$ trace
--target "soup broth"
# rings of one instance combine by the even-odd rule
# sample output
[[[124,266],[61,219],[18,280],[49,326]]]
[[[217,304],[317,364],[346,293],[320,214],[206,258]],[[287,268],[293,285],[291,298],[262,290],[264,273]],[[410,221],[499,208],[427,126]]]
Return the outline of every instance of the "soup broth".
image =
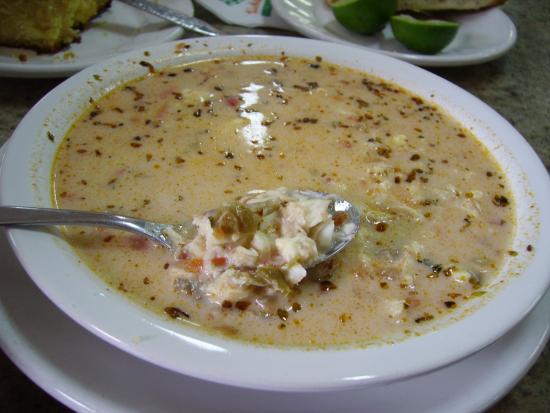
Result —
[[[181,282],[184,262],[167,250],[136,236],[112,230],[83,228],[68,230],[65,236],[81,258],[98,276],[133,300],[166,317],[250,342],[282,346],[307,346],[362,345],[399,340],[426,330],[438,318],[457,311],[467,301],[483,295],[500,269],[509,251],[515,228],[514,206],[511,192],[502,170],[481,143],[466,129],[433,104],[395,85],[361,72],[315,59],[289,58],[283,55],[215,59],[164,69],[121,86],[93,104],[73,126],[61,144],[52,173],[54,203],[59,207],[124,214],[161,222],[176,223],[226,203],[251,190],[283,187],[339,194],[360,209],[363,219],[360,231],[348,247],[333,260],[308,270],[308,276],[286,296],[213,303]]]

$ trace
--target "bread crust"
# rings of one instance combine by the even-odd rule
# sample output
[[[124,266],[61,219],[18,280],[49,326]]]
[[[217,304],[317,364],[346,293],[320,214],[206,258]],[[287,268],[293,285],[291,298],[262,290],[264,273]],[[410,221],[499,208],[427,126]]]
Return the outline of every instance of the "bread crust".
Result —
[[[40,44],[40,41],[30,40],[29,41],[13,39],[14,40],[6,40],[0,41],[0,46],[18,48],[23,48],[32,50],[40,54],[49,54],[58,52],[72,43],[76,43],[80,42],[80,33],[78,33],[73,39],[66,41],[61,40],[51,45]],[[73,28],[80,31],[84,29],[89,25],[91,21],[99,16],[109,8],[112,0],[108,0],[98,8],[97,13],[93,16],[84,24],[76,24]]]

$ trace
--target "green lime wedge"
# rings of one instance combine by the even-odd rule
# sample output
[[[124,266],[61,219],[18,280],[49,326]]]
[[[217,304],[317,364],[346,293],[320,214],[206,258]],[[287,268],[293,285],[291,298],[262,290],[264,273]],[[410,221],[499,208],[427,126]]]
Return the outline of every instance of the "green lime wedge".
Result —
[[[455,22],[440,20],[420,20],[408,15],[396,15],[391,18],[391,25],[394,36],[398,40],[411,50],[426,54],[433,54],[437,53],[449,45],[454,38],[459,28],[459,24]]]
[[[396,10],[397,0],[339,0],[331,4],[331,8],[337,21],[341,23],[348,30],[362,34],[371,34],[383,29],[390,18]]]

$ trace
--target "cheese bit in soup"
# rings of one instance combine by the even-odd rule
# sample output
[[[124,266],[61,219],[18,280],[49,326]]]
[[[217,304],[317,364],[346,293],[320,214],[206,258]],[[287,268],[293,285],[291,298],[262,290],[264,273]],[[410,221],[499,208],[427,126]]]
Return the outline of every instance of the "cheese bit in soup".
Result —
[[[328,212],[331,199],[312,199],[298,193],[280,189],[265,191],[252,191],[235,202],[213,212],[195,216],[192,221],[196,229],[196,236],[187,244],[173,229],[166,234],[181,248],[176,253],[175,267],[180,269],[176,283],[188,283],[193,290],[202,292],[211,301],[221,305],[225,300],[236,301],[277,294],[288,295],[293,287],[302,281],[307,275],[306,268],[317,262],[321,253],[326,252],[331,246],[337,233],[340,239],[350,235],[355,225],[345,222],[345,212],[337,213],[334,217]]]
[[[182,216],[194,216],[229,203],[225,209],[210,217],[197,216],[198,233],[192,243],[183,246],[181,256],[136,237],[110,230],[69,229],[66,237],[81,259],[113,288],[158,314],[245,341],[278,346],[364,346],[406,339],[461,317],[504,277],[500,272],[505,262],[518,259],[510,252],[515,230],[515,201],[504,171],[471,131],[429,100],[375,76],[323,60],[280,56],[235,56],[169,67],[119,86],[91,104],[61,142],[53,169],[53,195],[60,208],[112,212],[162,222],[180,222]],[[300,201],[272,201],[284,197],[284,190],[249,194],[233,204],[236,197],[257,188],[271,189],[280,187],[309,189],[341,196],[359,209],[362,219],[359,231],[345,249],[320,265],[307,266],[327,243],[333,222],[320,205],[304,210]],[[259,200],[271,197],[265,205]]]

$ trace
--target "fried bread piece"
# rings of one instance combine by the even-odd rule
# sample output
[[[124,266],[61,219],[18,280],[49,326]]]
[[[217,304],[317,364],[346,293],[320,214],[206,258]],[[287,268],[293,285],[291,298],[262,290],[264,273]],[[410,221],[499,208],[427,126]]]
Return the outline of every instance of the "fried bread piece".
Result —
[[[110,0],[0,0],[0,45],[14,47],[20,47],[32,49],[38,52],[49,53],[55,52],[74,41],[78,41],[80,37],[80,29],[84,28],[87,23],[110,5]]]

